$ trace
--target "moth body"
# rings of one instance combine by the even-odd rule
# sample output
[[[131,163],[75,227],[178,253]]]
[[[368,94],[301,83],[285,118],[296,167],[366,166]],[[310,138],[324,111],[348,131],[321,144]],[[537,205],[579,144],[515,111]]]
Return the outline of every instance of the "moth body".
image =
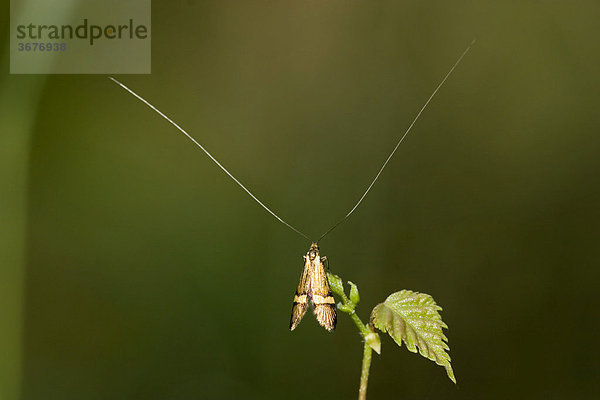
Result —
[[[304,257],[305,265],[294,297],[291,317],[290,322],[290,330],[294,330],[302,319],[310,303],[319,324],[329,331],[334,331],[337,319],[335,301],[331,292],[324,265],[325,257],[320,256],[317,244],[313,243],[308,252]]]

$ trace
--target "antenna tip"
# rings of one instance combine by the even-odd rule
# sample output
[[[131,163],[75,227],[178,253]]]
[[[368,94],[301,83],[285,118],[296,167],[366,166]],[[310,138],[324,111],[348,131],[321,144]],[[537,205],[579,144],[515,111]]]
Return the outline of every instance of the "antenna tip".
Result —
[[[113,77],[112,76],[108,76],[108,80],[109,79],[115,83],[120,86],[125,86],[122,83]]]

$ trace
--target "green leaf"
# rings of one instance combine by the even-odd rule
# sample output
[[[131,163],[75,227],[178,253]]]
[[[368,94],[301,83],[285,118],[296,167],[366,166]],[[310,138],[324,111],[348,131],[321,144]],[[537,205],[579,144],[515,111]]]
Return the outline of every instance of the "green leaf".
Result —
[[[442,310],[428,294],[402,290],[391,295],[382,303],[376,306],[372,311],[370,320],[372,325],[384,332],[388,333],[400,347],[404,341],[409,351],[416,353],[418,348],[420,354],[441,366],[445,367],[448,377],[456,384],[456,380],[450,362],[450,357],[446,351],[449,350],[446,336],[442,333],[442,328],[447,328],[438,311]]]
[[[331,290],[335,293],[343,298],[345,298],[346,297],[344,291],[342,279],[338,276],[330,273],[327,273],[328,280]]]
[[[381,354],[381,342],[379,336],[376,332],[372,331],[374,332],[370,332],[363,337],[365,341],[377,354]]]
[[[355,305],[359,303],[360,299],[359,292],[357,287],[353,282],[349,281],[348,282],[349,286],[350,284],[350,299]]]

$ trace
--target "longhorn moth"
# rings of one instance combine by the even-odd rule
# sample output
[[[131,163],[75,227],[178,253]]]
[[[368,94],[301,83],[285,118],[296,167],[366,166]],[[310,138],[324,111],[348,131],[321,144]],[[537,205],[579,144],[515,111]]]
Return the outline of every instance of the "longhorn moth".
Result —
[[[399,147],[436,94],[468,52],[475,41],[474,39],[470,45],[466,48],[440,82],[423,105],[380,168],[378,172],[358,201],[345,216],[332,226],[315,241],[310,240],[308,236],[282,219],[256,197],[197,141],[175,122],[150,103],[128,87],[113,77],[108,77],[114,82],[161,116],[176,128],[197,146],[255,201],[277,220],[298,234],[312,243],[308,252],[304,257],[305,265],[293,300],[292,311],[289,328],[293,331],[302,319],[309,305],[312,306],[315,316],[320,325],[329,331],[334,331],[336,324],[336,305],[331,292],[324,265],[326,257],[320,256],[318,242],[322,239],[351,215],[362,202],[380,176]]]

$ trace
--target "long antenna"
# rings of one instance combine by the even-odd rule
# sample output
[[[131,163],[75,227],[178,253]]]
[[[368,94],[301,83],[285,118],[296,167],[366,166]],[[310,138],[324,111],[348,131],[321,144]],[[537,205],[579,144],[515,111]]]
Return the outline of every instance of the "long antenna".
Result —
[[[109,77],[113,82],[120,86],[157,113],[175,127],[197,146],[216,164],[238,185],[270,214],[283,224],[306,239],[311,241],[308,236],[285,221],[276,214],[263,203],[255,196],[239,181],[218,161],[198,142],[182,128],[176,123],[150,103],[125,85],[113,77]]]
[[[369,192],[401,144],[413,127],[433,98],[468,52],[476,41],[474,38],[469,46],[465,49],[458,59],[444,77],[424,104],[405,132],[401,137],[392,151],[389,155],[368,187],[356,204],[352,208],[343,218],[336,223],[317,239],[317,243],[328,234],[349,217],[356,209],[358,207]]]

